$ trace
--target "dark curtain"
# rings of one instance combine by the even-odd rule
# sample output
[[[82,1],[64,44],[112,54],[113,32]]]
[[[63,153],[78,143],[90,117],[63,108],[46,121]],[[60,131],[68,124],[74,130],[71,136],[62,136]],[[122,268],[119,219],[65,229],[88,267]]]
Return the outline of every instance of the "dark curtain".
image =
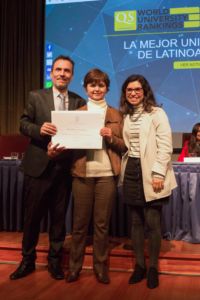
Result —
[[[28,91],[39,88],[42,86],[43,51],[44,17],[44,0],[1,0],[0,3],[0,135],[7,134],[13,134],[18,133],[20,115],[21,115],[28,95]]]

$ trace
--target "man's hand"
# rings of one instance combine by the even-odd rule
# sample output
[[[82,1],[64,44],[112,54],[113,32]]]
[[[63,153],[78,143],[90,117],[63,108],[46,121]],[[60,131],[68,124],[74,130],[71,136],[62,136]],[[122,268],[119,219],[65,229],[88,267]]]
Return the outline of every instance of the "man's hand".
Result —
[[[65,150],[68,150],[64,147],[59,147],[59,144],[53,145],[52,144],[51,142],[50,142],[47,147],[47,154],[50,158],[54,158],[58,156],[60,154]]]
[[[42,136],[47,135],[48,135],[52,136],[56,134],[57,130],[56,126],[53,124],[49,122],[44,122],[46,123],[43,123],[42,127],[41,125],[40,133]]]

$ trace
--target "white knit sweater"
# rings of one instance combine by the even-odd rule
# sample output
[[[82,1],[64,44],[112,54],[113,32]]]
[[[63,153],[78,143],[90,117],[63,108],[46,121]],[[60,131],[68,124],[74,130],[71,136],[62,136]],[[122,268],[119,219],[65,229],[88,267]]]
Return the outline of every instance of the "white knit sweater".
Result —
[[[109,176],[113,176],[113,173],[111,165],[106,149],[105,143],[103,141],[103,149],[97,150],[87,150],[86,174],[86,177],[98,177]],[[100,100],[96,101],[90,98],[87,104],[88,108],[88,111],[101,111],[104,115],[104,119],[106,112],[107,108],[107,104],[105,100],[105,99]]]

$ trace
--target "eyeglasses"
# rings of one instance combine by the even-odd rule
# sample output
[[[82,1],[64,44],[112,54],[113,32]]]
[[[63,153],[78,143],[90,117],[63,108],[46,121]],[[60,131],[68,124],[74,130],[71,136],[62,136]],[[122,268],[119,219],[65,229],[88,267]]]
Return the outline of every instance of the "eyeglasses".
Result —
[[[127,88],[126,91],[129,95],[130,94],[133,92],[137,94],[140,94],[143,90],[143,88],[141,87],[136,88],[132,89],[134,88]]]

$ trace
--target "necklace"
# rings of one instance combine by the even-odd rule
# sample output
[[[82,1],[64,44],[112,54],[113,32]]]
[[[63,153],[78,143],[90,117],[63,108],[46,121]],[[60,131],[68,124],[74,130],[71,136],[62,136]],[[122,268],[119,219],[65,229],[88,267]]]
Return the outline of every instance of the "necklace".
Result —
[[[143,114],[144,110],[140,110],[142,111],[138,114],[137,115],[134,119],[134,115],[133,115],[130,117],[132,122],[136,122],[141,116]]]

